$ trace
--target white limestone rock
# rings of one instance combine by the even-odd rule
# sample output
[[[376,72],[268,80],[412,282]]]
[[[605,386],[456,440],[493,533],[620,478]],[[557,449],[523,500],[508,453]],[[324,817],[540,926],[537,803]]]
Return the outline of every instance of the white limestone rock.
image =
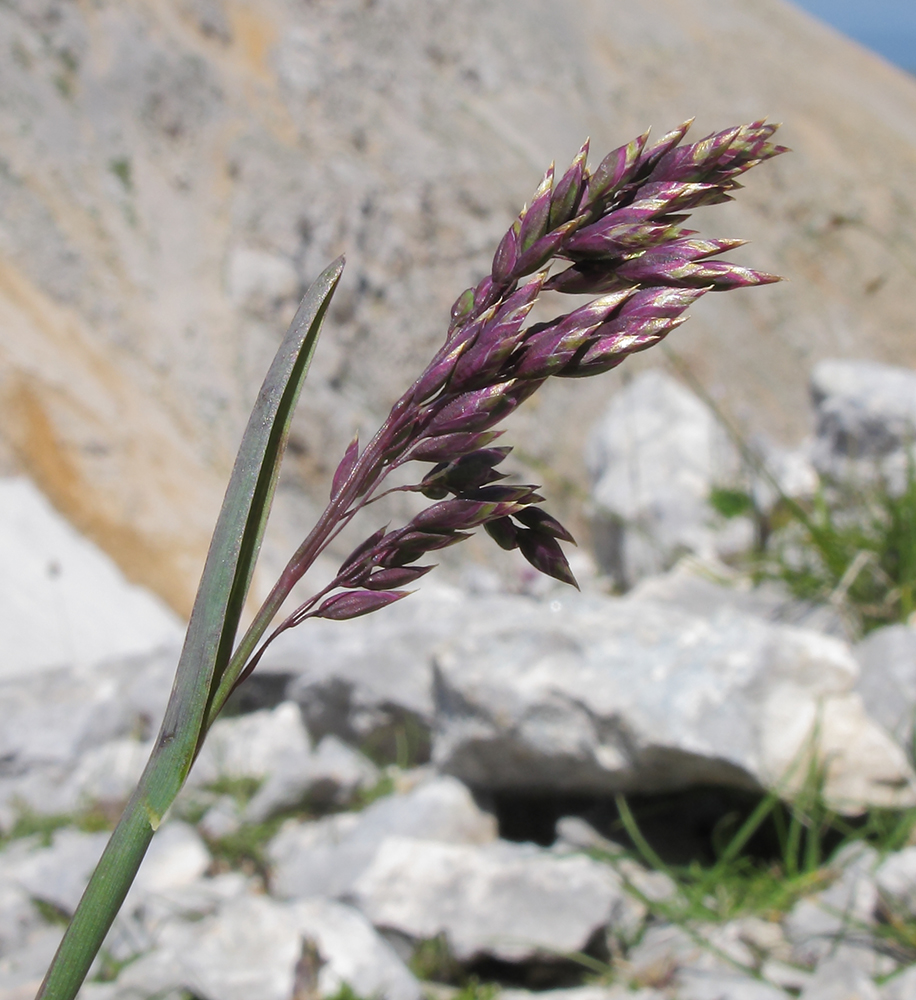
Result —
[[[825,890],[799,900],[783,922],[785,933],[792,946],[794,961],[812,967],[844,943],[858,950],[871,952],[872,938],[866,928],[874,922],[878,897],[875,879],[875,868],[878,856],[874,849],[858,843],[852,843],[838,853],[828,865],[837,875],[836,880]]]
[[[291,906],[294,923],[305,941],[314,943],[321,965],[317,977],[317,994],[322,997],[337,995],[346,983],[358,997],[383,997],[387,1000],[418,1000],[423,994],[419,984],[392,948],[373,928],[363,914],[349,906],[327,900],[313,899],[297,902]]]
[[[245,894],[228,901],[215,912],[199,920],[174,919],[165,923],[158,933],[156,948],[124,968],[115,985],[111,1000],[141,1000],[173,990],[188,990],[203,1000],[286,1000],[303,986],[321,997],[335,995],[346,982],[361,996],[383,996],[392,1000],[420,1000],[419,985],[406,967],[358,911],[326,900],[311,900],[295,904],[284,904],[263,896]],[[318,970],[309,969],[302,958],[316,948]],[[308,981],[312,971],[317,971],[316,982]]]
[[[188,796],[193,797],[193,789],[209,785],[221,778],[259,778],[262,783],[240,817],[245,821],[259,822],[280,809],[296,805],[307,796],[320,805],[346,805],[360,789],[372,787],[380,778],[378,770],[368,759],[332,736],[326,737],[313,749],[298,706],[294,701],[285,701],[275,707],[216,721],[190,776]]]
[[[667,604],[694,615],[708,617],[725,608],[776,623],[794,625],[842,638],[847,637],[843,622],[833,607],[794,598],[786,587],[773,580],[754,585],[752,581],[719,561],[702,560],[686,555],[668,572],[643,579],[625,596],[627,600]]]
[[[916,965],[911,965],[883,983],[879,991],[880,1000],[911,1000],[916,994]]]
[[[66,780],[62,793],[66,800],[72,801],[75,807],[98,803],[118,804],[126,801],[136,786],[147,762],[154,745],[153,741],[143,742],[134,739],[127,738],[112,741],[90,749],[80,756],[76,766]]]
[[[679,927],[662,924],[650,927],[628,956],[628,966],[634,980],[643,984],[673,987],[678,1000],[718,1000],[721,996],[733,1000],[787,1000],[789,994],[773,984],[754,978],[755,956],[745,939],[742,926],[736,922],[724,925],[697,926],[692,934]]]
[[[884,726],[907,749],[911,748],[916,717],[916,629],[909,625],[897,624],[875,629],[853,648],[860,667],[860,675],[856,687],[870,715]]]
[[[44,925],[33,932],[15,951],[0,958],[0,999],[5,1000],[32,1000],[36,994],[62,937],[64,928],[60,926],[50,926]]]
[[[714,487],[734,487],[740,475],[740,455],[719,420],[709,407],[671,376],[655,369],[642,372],[615,395],[589,435],[585,456],[591,480],[595,515],[594,534],[599,564],[620,586],[630,587],[641,578],[666,569],[687,551],[703,557],[733,554],[753,546],[753,528],[747,518],[719,519],[707,501]]]
[[[191,885],[203,876],[212,860],[209,852],[196,830],[187,823],[172,820],[167,822],[157,831],[145,856],[126,900],[125,907],[135,906],[146,896],[157,895]]]
[[[439,768],[480,789],[551,789],[596,794],[618,791],[659,792],[702,783],[777,790],[790,798],[805,778],[804,760],[814,741],[826,764],[825,798],[838,809],[854,813],[868,806],[915,802],[913,774],[902,750],[866,713],[853,689],[859,669],[845,643],[809,630],[770,623],[724,609],[708,619],[687,615],[663,604],[572,595],[546,605],[517,603],[511,617],[479,619],[439,650],[435,691],[439,710],[432,757]]]
[[[248,247],[236,247],[230,254],[227,270],[227,290],[230,300],[238,307],[250,313],[270,319],[274,318],[283,305],[294,302],[302,293],[300,278],[292,261],[280,255]]]
[[[916,432],[916,371],[862,359],[830,359],[818,362],[811,375],[810,388],[816,411],[816,441],[813,455],[815,464],[820,472],[839,482],[861,487],[883,482],[896,494],[905,490]]]
[[[451,951],[460,962],[489,955],[512,963],[584,950],[595,931],[608,928],[633,932],[643,916],[623,889],[620,879],[611,868],[580,855],[560,856],[531,844],[518,844],[501,841],[485,845],[450,844],[407,837],[386,837],[372,862],[354,883],[351,897],[376,927],[392,930],[419,942],[444,933]]]
[[[326,735],[304,761],[298,756],[283,756],[246,807],[243,818],[250,822],[259,822],[283,808],[294,806],[307,797],[317,805],[346,805],[360,789],[372,788],[380,779],[380,772],[368,759],[332,735]]]
[[[75,530],[52,506],[30,480],[23,478],[0,479],[0,632],[4,637],[4,653],[0,667],[0,681],[62,668],[86,668],[110,658],[143,654],[181,640],[182,624],[157,596],[129,582],[111,558]]]
[[[212,877],[202,877],[189,881],[182,880],[153,892],[134,895],[123,908],[106,940],[106,947],[118,958],[125,960],[149,951],[156,947],[165,927],[176,921],[196,922],[218,912],[224,905],[248,895],[259,894],[260,888],[253,879],[237,871],[227,871]]]
[[[222,795],[212,804],[198,824],[198,829],[207,837],[211,839],[220,839],[237,831],[242,823],[242,809],[237,799],[230,795]]]
[[[14,954],[22,947],[29,936],[42,922],[29,894],[20,886],[5,879],[0,879],[0,957]]]
[[[0,827],[10,827],[20,805],[40,814],[67,813],[97,798],[115,801],[128,795],[149,751],[133,738],[138,733],[151,734],[158,727],[172,681],[178,654],[174,647],[166,646],[146,654],[110,660],[88,668],[37,671],[34,675],[0,679],[0,714],[6,722],[0,733],[0,755],[5,763],[0,772]]]
[[[51,845],[47,847],[33,845],[33,849],[19,860],[12,872],[15,882],[31,896],[45,902],[67,914],[73,913],[109,838],[109,833],[86,833],[70,828],[61,828],[53,834]]]
[[[916,916],[916,846],[910,846],[887,856],[876,869],[874,875],[876,884],[881,897],[894,911]]]
[[[149,967],[134,972],[128,979],[129,984],[137,981],[141,972],[153,979],[151,973],[165,976],[166,982],[148,982],[145,988],[183,987],[205,1000],[288,1000],[293,992],[295,966],[301,954],[301,937],[288,908],[265,897],[245,896],[230,902],[215,914],[193,923],[177,920],[166,924],[159,936],[157,952],[170,956],[165,962],[147,959]]]
[[[289,700],[275,707],[232,718],[218,719],[213,725],[189,777],[189,784],[193,787],[212,783],[221,778],[265,778],[282,768],[295,768],[297,764],[303,769],[307,769],[311,751],[310,740],[297,705]]]
[[[844,958],[830,956],[820,962],[811,980],[801,993],[800,1000],[882,1000],[879,991],[873,980],[854,962]]]
[[[432,651],[488,602],[470,599],[459,590],[438,584],[420,588],[411,598],[387,609],[385,613],[346,623],[317,620],[309,623],[309,629],[292,629],[281,635],[268,649],[258,668],[259,672],[291,675],[288,696],[300,703],[310,734],[317,740],[331,733],[353,746],[392,746],[395,727],[407,725],[426,737],[431,726],[434,710],[432,687]]]
[[[622,984],[609,985],[611,986],[596,985],[562,988],[534,992],[522,989],[505,989],[496,994],[495,1000],[667,1000],[666,995],[660,991],[649,988],[633,990]]]
[[[413,836],[435,841],[458,844],[485,844],[494,840],[497,834],[495,819],[478,808],[465,786],[453,778],[439,777],[421,784],[410,792],[377,800],[362,812],[333,815],[314,822],[286,824],[268,846],[268,856],[273,868],[271,883],[273,893],[282,898],[305,898],[310,896],[343,897],[349,892],[354,882],[372,861],[384,838],[393,835]]]

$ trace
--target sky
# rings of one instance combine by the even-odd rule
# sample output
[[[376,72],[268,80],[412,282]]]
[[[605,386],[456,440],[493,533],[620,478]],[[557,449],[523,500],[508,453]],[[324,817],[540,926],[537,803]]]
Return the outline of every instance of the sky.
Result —
[[[916,0],[793,0],[797,5],[863,44],[871,48],[892,62],[911,72],[916,73]]]

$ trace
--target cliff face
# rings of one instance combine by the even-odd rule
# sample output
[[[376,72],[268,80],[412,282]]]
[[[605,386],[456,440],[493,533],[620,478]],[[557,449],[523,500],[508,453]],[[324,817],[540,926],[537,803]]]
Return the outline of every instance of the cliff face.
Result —
[[[786,123],[780,138],[796,151],[752,173],[739,201],[706,220],[721,234],[754,239],[736,258],[791,278],[781,286],[705,298],[671,346],[741,423],[789,440],[805,432],[807,374],[815,359],[834,354],[916,366],[911,320],[916,304],[916,82],[779,0],[724,4],[711,0],[578,0],[423,2],[419,0],[266,0],[13,1],[0,10],[0,466],[27,471],[65,514],[106,549],[129,574],[187,612],[234,449],[263,372],[305,285],[331,257],[346,250],[349,264],[319,349],[297,421],[269,559],[294,537],[322,502],[330,469],[355,428],[369,430],[440,338],[453,296],[484,273],[496,241],[551,159],[567,161],[588,133],[598,154],[654,124],[661,131],[696,113],[695,135],[764,114]],[[615,382],[602,379],[551,387],[515,420],[513,436],[530,454],[577,478],[583,431]],[[656,350],[637,362],[658,365],[665,357]]]

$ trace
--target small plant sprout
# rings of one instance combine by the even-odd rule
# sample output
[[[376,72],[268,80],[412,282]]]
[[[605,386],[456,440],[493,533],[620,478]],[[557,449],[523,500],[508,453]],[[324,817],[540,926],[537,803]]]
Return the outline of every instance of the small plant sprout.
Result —
[[[593,171],[587,167],[588,142],[559,179],[550,166],[534,195],[499,242],[489,274],[455,300],[445,341],[424,371],[394,405],[378,432],[363,448],[354,439],[334,473],[327,508],[286,567],[245,634],[237,640],[239,621],[265,526],[292,415],[324,315],[343,268],[342,257],[329,266],[308,291],[269,372],[246,430],[211,544],[164,722],[146,769],[87,888],[38,996],[44,1000],[72,1000],[129,888],[153,834],[183,784],[207,732],[233,690],[249,675],[273,637],[312,618],[347,619],[371,613],[408,596],[409,587],[433,567],[423,559],[483,528],[502,549],[517,549],[536,569],[563,582],[576,583],[559,543],[573,541],[566,529],[543,509],[537,486],[507,483],[499,467],[511,449],[495,445],[500,422],[551,377],[582,378],[611,370],[631,354],[649,348],[686,320],[686,308],[706,293],[769,283],[779,279],[720,259],[743,241],[703,238],[683,226],[693,208],[730,201],[743,172],[785,150],[771,141],[777,127],[757,120],[682,146],[689,121],[652,144],[648,132],[607,155]],[[423,468],[412,485],[394,487],[423,495],[433,502],[404,526],[376,530],[345,559],[329,584],[268,631],[293,587],[343,528],[383,493],[389,472],[406,466]],[[548,322],[526,323],[542,291],[592,296],[589,303]]]

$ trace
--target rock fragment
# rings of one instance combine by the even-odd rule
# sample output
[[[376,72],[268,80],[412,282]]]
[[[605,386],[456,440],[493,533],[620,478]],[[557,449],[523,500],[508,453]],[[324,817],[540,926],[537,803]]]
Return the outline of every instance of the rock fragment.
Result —
[[[838,809],[854,813],[872,805],[902,806],[916,800],[914,777],[902,750],[866,714],[858,696],[851,692],[859,670],[846,644],[834,638],[723,609],[706,619],[651,602],[571,595],[544,605],[518,603],[513,620],[478,620],[438,651],[436,676],[437,726],[434,742],[434,763],[476,789],[534,789],[591,794],[637,791],[643,794],[707,784],[752,789],[777,789],[789,799],[804,781],[804,761],[814,746],[826,762],[825,799]]]
[[[875,629],[853,648],[860,667],[860,675],[856,687],[870,716],[883,725],[904,748],[911,748],[916,718],[916,629],[907,624],[894,624]]]
[[[402,835],[459,844],[484,844],[494,840],[497,834],[495,820],[477,806],[466,787],[452,777],[439,777],[420,785],[409,793],[380,799],[358,814],[345,813],[306,823],[287,823],[269,845],[268,854],[273,866],[272,889],[280,898],[301,898],[316,895],[338,898],[346,895],[355,881],[371,862],[385,837]]]
[[[801,993],[800,1000],[881,1000],[878,988],[873,981],[858,964],[844,957],[828,957],[819,963],[811,980]]]
[[[836,881],[825,890],[800,900],[782,923],[793,948],[794,961],[812,967],[843,943],[868,952],[873,944],[868,928],[874,922],[878,895],[874,877],[877,854],[872,848],[853,842],[830,861],[829,868],[837,873]]]
[[[816,412],[816,439],[813,455],[815,465],[821,474],[848,486],[871,487],[884,483],[896,494],[902,493],[906,486],[916,427],[916,372],[909,369],[861,359],[825,359],[816,364],[810,378],[810,389]]]
[[[703,557],[722,556],[749,549],[753,543],[753,527],[748,519],[717,520],[708,498],[715,487],[733,487],[740,476],[740,455],[718,418],[703,402],[671,376],[657,369],[641,372],[611,398],[611,402],[591,432],[585,451],[596,512],[594,526],[598,563],[622,588],[632,587],[640,578],[668,569],[683,553],[690,552]]]
[[[624,891],[619,877],[609,868],[583,856],[557,856],[534,845],[501,842],[480,846],[440,843],[408,837],[386,837],[372,862],[354,884],[351,897],[376,927],[393,930],[418,942],[444,934],[452,954],[462,963],[486,955],[511,962],[558,957],[586,949],[594,933],[607,928],[633,933],[642,915]]]

